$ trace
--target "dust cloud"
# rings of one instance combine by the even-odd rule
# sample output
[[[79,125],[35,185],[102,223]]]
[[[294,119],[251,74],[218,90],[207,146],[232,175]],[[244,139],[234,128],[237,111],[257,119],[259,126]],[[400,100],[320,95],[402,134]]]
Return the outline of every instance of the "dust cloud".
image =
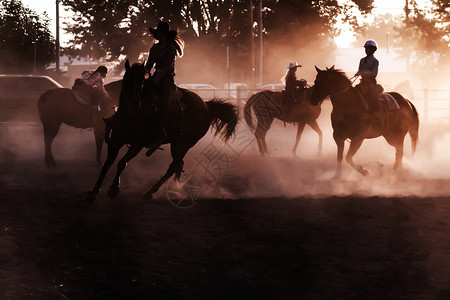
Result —
[[[336,159],[336,146],[333,139],[330,117],[331,103],[326,100],[322,106],[322,114],[318,121],[323,133],[323,154],[318,154],[318,135],[306,126],[295,158],[292,154],[297,127],[275,120],[266,137],[270,156],[261,157],[253,134],[241,119],[236,137],[226,145],[215,139],[210,132],[187,153],[182,181],[201,190],[202,197],[230,198],[281,197],[297,197],[304,196],[323,197],[336,195],[387,196],[442,196],[450,194],[450,157],[446,151],[450,146],[450,134],[448,130],[448,120],[424,120],[423,99],[411,99],[418,108],[421,121],[417,151],[412,156],[410,138],[406,135],[405,142],[404,169],[395,173],[392,169],[396,151],[382,138],[366,140],[354,158],[355,162],[364,166],[369,172],[369,176],[363,177],[344,162],[342,179],[335,179]],[[95,162],[95,145],[93,131],[82,130],[63,125],[53,144],[53,151],[59,170],[46,169],[44,165],[44,147],[41,123],[15,124],[0,127],[0,162],[4,167],[2,173],[8,184],[16,186],[26,185],[21,176],[29,169],[36,173],[32,177],[34,181],[47,180],[43,185],[51,183],[51,174],[58,176],[64,173],[75,173],[73,188],[80,193],[92,189],[100,169]],[[264,83],[279,83],[285,72],[285,65],[294,59],[304,66],[298,70],[298,77],[313,82],[316,74],[314,64],[322,68],[334,64],[334,49],[331,41],[329,47],[319,48],[317,41],[301,42],[293,36],[288,45],[281,37],[277,47],[266,49],[264,55]],[[226,54],[218,45],[188,44],[183,58],[177,60],[176,83],[208,83],[222,88],[227,79],[226,67]],[[158,151],[150,158],[145,157],[144,151],[129,163],[122,177],[122,193],[140,195],[162,176],[171,162],[169,146],[165,145],[163,151]],[[449,79],[447,74],[414,73],[410,74],[395,74],[383,78],[391,87],[406,80],[411,80],[414,90],[429,88],[448,88],[445,84]],[[231,82],[252,82],[252,73],[235,71],[241,60],[249,61],[232,53],[231,58],[232,65]],[[115,170],[115,164],[104,182],[103,193],[111,183]],[[164,186],[155,196],[166,197],[167,190]],[[355,67],[360,59],[355,57]],[[103,160],[107,154],[103,149]],[[271,37],[271,42],[275,41],[276,37]]]
[[[323,104],[323,112],[318,121],[323,133],[323,153],[318,155],[318,135],[306,126],[295,158],[292,153],[296,132],[296,126],[275,121],[266,137],[270,156],[260,157],[254,135],[243,122],[239,123],[236,137],[227,144],[214,139],[211,132],[201,139],[188,153],[185,159],[185,169],[181,181],[201,191],[201,197],[240,199],[247,198],[282,197],[320,197],[353,195],[366,196],[416,196],[421,197],[450,195],[449,180],[450,159],[446,151],[450,145],[447,124],[421,124],[420,138],[416,153],[412,155],[409,135],[405,140],[404,169],[396,172],[392,170],[395,154],[394,149],[382,138],[366,140],[354,158],[356,163],[362,164],[370,173],[368,177],[363,177],[344,162],[342,179],[334,179],[336,163],[336,147],[332,137],[330,118],[331,103],[326,100]],[[73,192],[83,193],[92,188],[100,170],[95,161],[95,143],[92,131],[77,129],[63,125],[53,144],[53,152],[58,165],[56,169],[47,169],[44,164],[44,147],[42,129],[39,124],[24,126],[16,125],[0,127],[1,136],[0,159],[2,166],[3,186],[25,187],[30,184],[52,185],[58,176],[71,176]],[[163,151],[158,151],[148,159],[143,151],[128,164],[121,181],[122,196],[138,197],[164,174],[171,161],[169,146],[165,145]],[[104,182],[103,191],[111,184],[115,169],[115,164]],[[167,198],[167,186],[163,186],[155,196],[159,198]],[[103,149],[103,160],[107,154]],[[126,152],[126,146],[119,156]]]

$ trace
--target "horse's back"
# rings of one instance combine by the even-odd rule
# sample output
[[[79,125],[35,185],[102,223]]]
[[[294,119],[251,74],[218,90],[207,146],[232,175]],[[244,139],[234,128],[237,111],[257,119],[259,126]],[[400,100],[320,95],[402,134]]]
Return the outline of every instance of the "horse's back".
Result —
[[[41,103],[45,103],[49,101],[51,101],[55,99],[61,99],[61,97],[65,97],[69,94],[73,94],[72,90],[67,88],[55,88],[57,89],[52,89],[48,90],[42,94],[38,100],[38,104]]]
[[[187,89],[177,87],[181,91],[182,97],[180,101],[186,106],[186,109],[192,108],[196,108],[204,111],[207,112],[207,106],[205,102],[199,95],[194,92]]]
[[[37,103],[38,111],[42,122],[62,122],[78,128],[85,128],[92,127],[92,120],[91,116],[92,110],[90,106],[82,104],[77,100],[72,90],[67,88],[59,88],[55,89],[49,90],[42,94]]]

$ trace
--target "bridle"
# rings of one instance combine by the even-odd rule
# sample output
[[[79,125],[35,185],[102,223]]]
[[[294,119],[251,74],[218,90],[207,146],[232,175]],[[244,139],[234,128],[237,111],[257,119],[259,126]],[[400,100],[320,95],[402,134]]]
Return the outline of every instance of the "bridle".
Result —
[[[358,74],[356,77],[356,75],[349,79],[351,83],[349,83],[351,84],[342,90],[332,94],[328,94],[327,96],[323,97],[325,98],[328,96],[329,98],[334,97],[338,95],[342,94],[349,90],[353,85],[353,84],[359,76]],[[325,91],[329,89],[330,81],[330,76],[327,76],[327,79]]]

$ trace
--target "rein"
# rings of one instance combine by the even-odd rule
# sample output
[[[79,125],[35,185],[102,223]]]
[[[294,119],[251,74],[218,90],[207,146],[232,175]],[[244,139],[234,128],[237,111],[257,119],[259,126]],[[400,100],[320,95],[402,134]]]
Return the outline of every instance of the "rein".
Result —
[[[350,77],[351,84],[347,87],[341,91],[329,95],[330,98],[341,94],[346,92],[349,88],[353,86],[353,84],[359,76],[360,75],[356,75],[351,78]],[[328,77],[327,86],[328,88],[329,83],[329,79]]]

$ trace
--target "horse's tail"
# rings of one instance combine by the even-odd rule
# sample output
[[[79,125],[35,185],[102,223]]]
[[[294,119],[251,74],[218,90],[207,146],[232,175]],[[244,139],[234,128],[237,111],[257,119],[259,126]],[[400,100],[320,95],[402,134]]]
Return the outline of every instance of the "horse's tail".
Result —
[[[214,136],[220,135],[220,137],[226,141],[235,133],[236,127],[238,120],[238,112],[235,106],[222,100],[218,99],[213,99],[206,102],[210,114],[211,120],[211,124],[216,130]]]
[[[417,110],[411,101],[407,100],[409,103],[412,109],[413,117],[412,123],[410,126],[409,130],[409,134],[411,138],[412,144],[412,149],[413,153],[415,153],[417,144],[419,139],[419,116]]]
[[[251,109],[253,104],[257,100],[259,93],[256,93],[249,98],[244,107],[244,118],[246,123],[249,127],[250,129],[254,131],[255,127],[255,126],[252,121]]]

